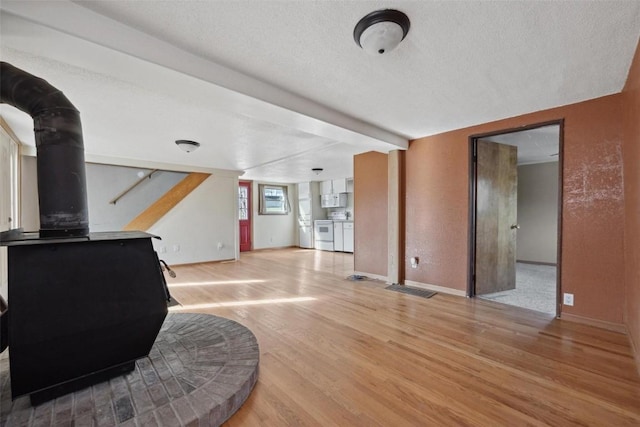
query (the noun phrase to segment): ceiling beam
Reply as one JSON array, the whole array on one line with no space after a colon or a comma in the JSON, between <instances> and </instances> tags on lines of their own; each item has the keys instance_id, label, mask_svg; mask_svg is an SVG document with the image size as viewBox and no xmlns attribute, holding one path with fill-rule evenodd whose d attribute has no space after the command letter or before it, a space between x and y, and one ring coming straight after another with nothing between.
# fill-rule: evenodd
<instances>
[{"instance_id":1,"label":"ceiling beam","mask_svg":"<svg viewBox=\"0 0 640 427\"><path fill-rule=\"evenodd\" d=\"M285 124L295 120L302 131L351 144L378 144L384 151L408 148L408 138L346 115L320 104L231 69L191 53L69 1L5 1L1 5L2 10L27 20L129 55L143 60L208 82L220 88L220 94L234 99L233 105L241 109L238 113L279 124Z\"/></svg>"}]
</instances>

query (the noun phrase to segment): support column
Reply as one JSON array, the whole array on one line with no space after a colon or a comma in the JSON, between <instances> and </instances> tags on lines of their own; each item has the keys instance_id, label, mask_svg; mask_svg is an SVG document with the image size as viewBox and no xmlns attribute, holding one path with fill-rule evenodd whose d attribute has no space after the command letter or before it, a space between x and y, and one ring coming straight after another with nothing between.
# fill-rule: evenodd
<instances>
[{"instance_id":1,"label":"support column","mask_svg":"<svg viewBox=\"0 0 640 427\"><path fill-rule=\"evenodd\" d=\"M393 283L403 283L405 266L404 253L405 239L404 232L404 205L405 207L404 186L405 151L399 150L393 150L388 153L388 255L387 260L388 282Z\"/></svg>"}]
</instances>

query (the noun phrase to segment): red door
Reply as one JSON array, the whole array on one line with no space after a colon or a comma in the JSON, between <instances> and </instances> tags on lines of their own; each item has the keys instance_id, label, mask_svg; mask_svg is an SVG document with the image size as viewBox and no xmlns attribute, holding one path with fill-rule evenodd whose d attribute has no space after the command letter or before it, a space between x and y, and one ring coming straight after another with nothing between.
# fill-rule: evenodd
<instances>
[{"instance_id":1,"label":"red door","mask_svg":"<svg viewBox=\"0 0 640 427\"><path fill-rule=\"evenodd\" d=\"M239 225L240 247L240 252L249 251L251 250L251 181L239 181L239 188L238 198L239 208Z\"/></svg>"}]
</instances>

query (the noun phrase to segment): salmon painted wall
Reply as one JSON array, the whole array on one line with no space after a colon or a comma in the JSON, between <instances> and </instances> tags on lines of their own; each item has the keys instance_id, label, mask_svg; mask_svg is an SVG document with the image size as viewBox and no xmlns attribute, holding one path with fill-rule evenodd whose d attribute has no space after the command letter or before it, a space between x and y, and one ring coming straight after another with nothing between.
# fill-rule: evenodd
<instances>
[{"instance_id":1,"label":"salmon painted wall","mask_svg":"<svg viewBox=\"0 0 640 427\"><path fill-rule=\"evenodd\" d=\"M623 324L624 290L624 217L622 147L622 129L623 95L618 94L414 140L408 149L406 165L406 261L413 256L421 256L419 269L413 269L405 262L406 279L465 291L467 284L468 254L468 190L469 168L468 164L469 136L555 120L564 119L564 154L562 280L563 292L574 293L575 306L562 308L565 313L619 324Z\"/></svg>"},{"instance_id":2,"label":"salmon painted wall","mask_svg":"<svg viewBox=\"0 0 640 427\"><path fill-rule=\"evenodd\" d=\"M634 345L637 359L640 367L640 172L640 49L639 42L623 93L625 113L624 118L624 145L623 149L624 161L625 217L625 264L626 306L625 319L630 337Z\"/></svg>"},{"instance_id":3,"label":"salmon painted wall","mask_svg":"<svg viewBox=\"0 0 640 427\"><path fill-rule=\"evenodd\" d=\"M467 285L468 194L468 140L465 132L455 131L411 142L406 156L405 171L405 279L426 284L441 286L464 291ZM413 257L419 257L418 269L411 268L409 260Z\"/></svg>"},{"instance_id":4,"label":"salmon painted wall","mask_svg":"<svg viewBox=\"0 0 640 427\"><path fill-rule=\"evenodd\" d=\"M388 155L376 152L367 152L354 157L354 257L354 271L371 274L387 277L388 229Z\"/></svg>"}]
</instances>

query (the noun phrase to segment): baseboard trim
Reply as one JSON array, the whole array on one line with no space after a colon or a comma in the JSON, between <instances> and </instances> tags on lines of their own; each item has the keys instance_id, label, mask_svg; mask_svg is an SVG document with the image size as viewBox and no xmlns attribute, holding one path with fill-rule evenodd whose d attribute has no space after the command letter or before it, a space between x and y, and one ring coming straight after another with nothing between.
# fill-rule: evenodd
<instances>
[{"instance_id":1,"label":"baseboard trim","mask_svg":"<svg viewBox=\"0 0 640 427\"><path fill-rule=\"evenodd\" d=\"M384 281L386 283L390 283L387 276L384 276L371 273L364 272L354 271L353 275L361 276L365 276L368 278Z\"/></svg>"},{"instance_id":2,"label":"baseboard trim","mask_svg":"<svg viewBox=\"0 0 640 427\"><path fill-rule=\"evenodd\" d=\"M290 249L293 248L298 249L302 249L297 246L293 245L287 245L285 246L265 247L258 248L254 248L250 251L241 252L242 255L242 253L255 252L262 252L274 250Z\"/></svg>"},{"instance_id":3,"label":"baseboard trim","mask_svg":"<svg viewBox=\"0 0 640 427\"><path fill-rule=\"evenodd\" d=\"M409 280L405 280L404 285L420 288L442 293L458 296L466 297L466 291L435 285L422 283Z\"/></svg>"},{"instance_id":4,"label":"baseboard trim","mask_svg":"<svg viewBox=\"0 0 640 427\"><path fill-rule=\"evenodd\" d=\"M566 313L561 313L560 319L577 323L580 323L624 334L628 336L628 332L626 326L622 324L595 319L585 317Z\"/></svg>"},{"instance_id":5,"label":"baseboard trim","mask_svg":"<svg viewBox=\"0 0 640 427\"><path fill-rule=\"evenodd\" d=\"M197 266L195 265L214 263L224 263L237 262L237 260L236 260L232 258L228 259L214 260L206 261L192 262L188 263L174 264L169 264L169 265L172 269L176 267Z\"/></svg>"},{"instance_id":6,"label":"baseboard trim","mask_svg":"<svg viewBox=\"0 0 640 427\"><path fill-rule=\"evenodd\" d=\"M542 262L534 261L520 260L516 260L517 263L529 264L533 265L537 265L554 266L554 267L558 265L556 263Z\"/></svg>"}]
</instances>

